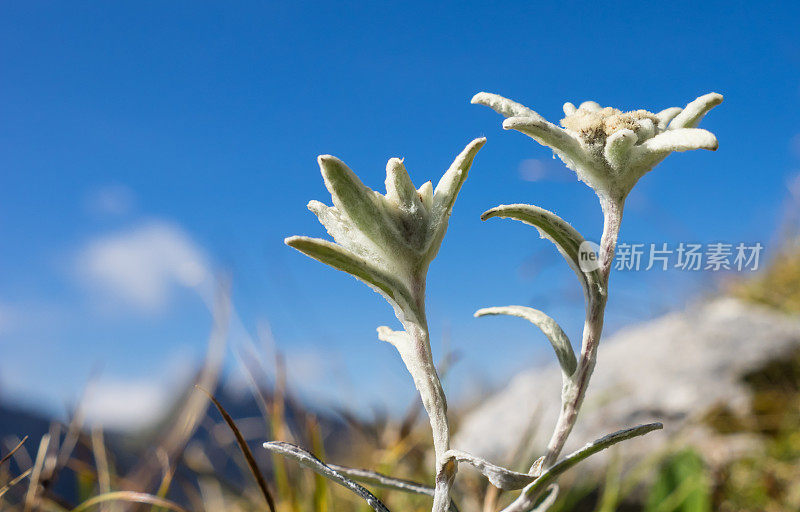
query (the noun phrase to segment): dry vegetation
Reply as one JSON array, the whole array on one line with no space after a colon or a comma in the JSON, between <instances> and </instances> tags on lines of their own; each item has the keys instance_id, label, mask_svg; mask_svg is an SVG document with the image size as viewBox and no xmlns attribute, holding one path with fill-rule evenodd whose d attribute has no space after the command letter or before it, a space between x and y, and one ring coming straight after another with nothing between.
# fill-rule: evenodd
<instances>
[{"instance_id":1,"label":"dry vegetation","mask_svg":"<svg viewBox=\"0 0 800 512\"><path fill-rule=\"evenodd\" d=\"M241 428L234 429L220 413L201 390L186 391L193 396L156 430L134 440L83 428L79 408L68 425L53 424L48 434L40 438L4 439L0 449L0 509L4 511L128 510L259 511L274 509L279 512L366 511L366 505L354 494L280 456L271 456L260 446L264 440L280 439L304 446L327 462L366 468L428 486L430 462L429 431L419 404L412 404L403 418L378 417L367 420L341 410L341 427L335 428L293 399L279 361L268 372L262 367L249 369L256 400L262 415L229 419ZM800 350L793 359L776 361L742 378L755 391L749 416L734 415L723 407L710 411L705 420L721 433L753 433L763 439L763 450L711 469L698 454L684 447L654 456L623 472L620 466L611 464L605 475L572 483L552 511L625 511L668 512L735 511L772 512L800 510L800 356ZM731 294L793 313L800 313L800 253L794 244L784 249L758 277L732 285ZM494 511L511 498L466 470L458 478L460 510ZM363 484L393 510L422 511L430 508L430 496L384 489L369 482ZM516 451L501 463L524 471L533 457L524 438ZM215 373L206 367L197 379L207 385ZM211 352L218 349L218 333L212 337Z\"/></svg>"}]
</instances>

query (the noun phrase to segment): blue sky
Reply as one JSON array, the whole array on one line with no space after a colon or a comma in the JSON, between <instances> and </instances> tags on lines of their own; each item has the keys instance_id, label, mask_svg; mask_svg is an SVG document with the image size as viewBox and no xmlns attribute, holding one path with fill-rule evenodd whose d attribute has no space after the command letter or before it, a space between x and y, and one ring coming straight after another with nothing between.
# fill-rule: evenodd
<instances>
[{"instance_id":1,"label":"blue sky","mask_svg":"<svg viewBox=\"0 0 800 512\"><path fill-rule=\"evenodd\" d=\"M404 3L126 2L3 2L0 10L0 397L56 412L75 399L92 376L133 409L137 400L150 406L185 377L188 365L202 357L211 320L199 284L221 270L230 274L241 339L271 330L275 346L286 354L293 385L320 404L336 401L363 411L376 404L396 411L415 396L394 349L376 340L375 326L396 324L389 307L366 287L288 249L281 241L290 234L325 234L305 205L309 199L329 201L314 158L324 152L341 157L368 185L382 190L386 159L400 155L416 183L438 178L458 152L475 136L488 136L457 203L449 232L429 277L429 315L437 353L444 337L463 356L446 383L455 396L506 381L511 373L551 357L543 337L518 320L472 319L473 310L489 305L526 304L548 310L576 340L582 314L581 292L553 249L530 229L507 221L480 222L479 213L499 203L528 202L556 211L591 239L597 239L601 221L595 196L537 144L517 132L502 132L499 115L468 102L475 91L492 91L517 99L552 120L560 119L562 102L592 99L625 109L680 106L708 91L724 93L725 101L702 122L720 141L720 150L673 155L642 181L629 200L622 239L639 242L773 242L789 201L788 185L800 168L800 41L797 36L800 8L794 1L755 6L729 2L673 2L655 8L639 2L589 3ZM711 290L718 274L641 272L614 275L608 330L678 307ZM227 371L239 371L233 357Z\"/></svg>"}]
</instances>

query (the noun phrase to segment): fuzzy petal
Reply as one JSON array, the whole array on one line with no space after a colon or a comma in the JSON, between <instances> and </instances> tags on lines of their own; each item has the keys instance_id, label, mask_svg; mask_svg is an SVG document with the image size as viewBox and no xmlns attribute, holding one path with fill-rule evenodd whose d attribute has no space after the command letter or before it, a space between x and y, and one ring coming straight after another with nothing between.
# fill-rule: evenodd
<instances>
[{"instance_id":1,"label":"fuzzy petal","mask_svg":"<svg viewBox=\"0 0 800 512\"><path fill-rule=\"evenodd\" d=\"M632 130L624 129L612 134L607 140L604 149L604 155L609 164L616 170L621 170L627 165L633 148L638 141L638 137Z\"/></svg>"},{"instance_id":2,"label":"fuzzy petal","mask_svg":"<svg viewBox=\"0 0 800 512\"><path fill-rule=\"evenodd\" d=\"M398 235L387 218L381 196L365 186L352 170L339 159L330 155L320 155L318 160L322 175L326 186L331 194L334 205L338 211L347 216L355 227L382 249L387 250L401 250L398 244Z\"/></svg>"},{"instance_id":3,"label":"fuzzy petal","mask_svg":"<svg viewBox=\"0 0 800 512\"><path fill-rule=\"evenodd\" d=\"M578 108L594 112L598 112L602 110L602 108L597 102L593 101L583 101Z\"/></svg>"},{"instance_id":4,"label":"fuzzy petal","mask_svg":"<svg viewBox=\"0 0 800 512\"><path fill-rule=\"evenodd\" d=\"M644 142L640 147L647 151L655 153L669 153L675 151L679 152L698 149L705 149L713 151L718 148L718 142L714 134L704 129L692 128L683 128L681 129L669 130L656 136Z\"/></svg>"},{"instance_id":5,"label":"fuzzy petal","mask_svg":"<svg viewBox=\"0 0 800 512\"><path fill-rule=\"evenodd\" d=\"M432 209L433 203L433 187L431 181L428 181L418 188L417 192L423 205L428 212Z\"/></svg>"},{"instance_id":6,"label":"fuzzy petal","mask_svg":"<svg viewBox=\"0 0 800 512\"><path fill-rule=\"evenodd\" d=\"M568 132L545 120L529 117L513 117L505 120L502 128L516 130L529 136L541 144L549 147L573 162L579 167L592 167L586 165L586 155L579 140L574 137Z\"/></svg>"},{"instance_id":7,"label":"fuzzy petal","mask_svg":"<svg viewBox=\"0 0 800 512\"><path fill-rule=\"evenodd\" d=\"M539 114L519 103L499 95L491 93L481 92L472 97L471 104L480 104L491 108L505 117L533 117L543 119Z\"/></svg>"},{"instance_id":8,"label":"fuzzy petal","mask_svg":"<svg viewBox=\"0 0 800 512\"><path fill-rule=\"evenodd\" d=\"M486 138L478 138L470 142L466 147L455 159L438 183L434 191L430 218L429 235L431 240L430 245L430 259L436 254L443 238L455 200L467 176L475 156L480 149L486 142Z\"/></svg>"},{"instance_id":9,"label":"fuzzy petal","mask_svg":"<svg viewBox=\"0 0 800 512\"><path fill-rule=\"evenodd\" d=\"M319 201L313 200L307 204L308 209L317 216L317 218L337 244L354 253L369 260L376 258L379 250L370 239L366 237L358 230L354 228L348 218L340 213L335 207L331 207L324 204Z\"/></svg>"},{"instance_id":10,"label":"fuzzy petal","mask_svg":"<svg viewBox=\"0 0 800 512\"><path fill-rule=\"evenodd\" d=\"M658 121L658 127L661 131L665 130L673 119L684 110L680 107L671 107L661 111L656 114Z\"/></svg>"},{"instance_id":11,"label":"fuzzy petal","mask_svg":"<svg viewBox=\"0 0 800 512\"><path fill-rule=\"evenodd\" d=\"M709 93L698 98L686 105L682 112L675 117L669 124L669 129L692 128L696 127L704 116L714 107L720 104L723 100L723 95L716 93Z\"/></svg>"},{"instance_id":12,"label":"fuzzy petal","mask_svg":"<svg viewBox=\"0 0 800 512\"><path fill-rule=\"evenodd\" d=\"M413 184L403 163L403 159L393 158L388 161L386 168L386 198L391 202L399 206L403 211L410 212L416 212L423 207L416 189Z\"/></svg>"},{"instance_id":13,"label":"fuzzy petal","mask_svg":"<svg viewBox=\"0 0 800 512\"><path fill-rule=\"evenodd\" d=\"M434 215L440 217L444 214L449 214L456 199L458 193L466 178L475 156L486 141L484 137L475 139L467 145L465 149L457 156L449 168L442 177L435 188L433 198L433 209Z\"/></svg>"}]
</instances>

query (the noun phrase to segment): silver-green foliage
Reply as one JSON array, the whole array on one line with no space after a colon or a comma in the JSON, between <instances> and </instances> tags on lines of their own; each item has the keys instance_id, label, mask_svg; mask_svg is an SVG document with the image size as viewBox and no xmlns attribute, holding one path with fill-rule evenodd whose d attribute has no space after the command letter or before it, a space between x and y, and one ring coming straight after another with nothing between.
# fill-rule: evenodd
<instances>
[{"instance_id":1,"label":"silver-green foliage","mask_svg":"<svg viewBox=\"0 0 800 512\"><path fill-rule=\"evenodd\" d=\"M695 127L706 113L723 100L716 92L699 97L684 108L672 107L653 114L644 110L625 112L589 101L577 107L570 103L564 105L565 118L557 126L525 106L496 94L478 93L471 102L486 105L506 117L502 128L518 130L549 148L598 194L604 219L597 266L581 265L586 239L568 223L550 211L527 204L502 205L487 211L481 218L506 217L534 226L542 236L553 243L579 278L586 300L586 316L580 354L576 358L572 344L557 322L541 311L520 305L479 309L474 316L509 315L529 320L545 334L554 349L562 371L562 409L546 451L525 474L513 471L451 447L446 400L432 356L425 307L427 269L441 246L456 199L476 155L487 139L475 139L459 154L435 187L429 182L415 188L400 158L390 158L386 168L385 195L369 189L341 160L327 154L317 158L323 178L332 199L332 207L313 200L308 205L335 241L297 236L287 238L285 243L309 256L361 280L383 296L393 308L403 330L378 327L378 338L395 346L412 377L430 419L436 460L434 488L370 472L326 465L299 448L279 443L266 443L266 448L291 457L360 494L376 511L386 508L352 478L405 491L433 495L433 512L456 509L450 497L459 462L470 464L502 490L524 489L505 512L545 511L557 497L557 476L585 458L613 444L661 428L659 423L638 426L611 434L558 461L559 456L575 422L595 364L607 299L609 276L626 197L636 182L671 152L698 149L716 150L718 143L713 133Z\"/></svg>"}]
</instances>

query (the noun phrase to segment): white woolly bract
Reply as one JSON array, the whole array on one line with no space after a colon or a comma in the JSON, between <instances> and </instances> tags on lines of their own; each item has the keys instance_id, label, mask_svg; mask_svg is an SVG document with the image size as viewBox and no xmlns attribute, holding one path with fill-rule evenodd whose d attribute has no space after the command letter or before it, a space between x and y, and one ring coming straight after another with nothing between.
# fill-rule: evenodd
<instances>
[{"instance_id":1,"label":"white woolly bract","mask_svg":"<svg viewBox=\"0 0 800 512\"><path fill-rule=\"evenodd\" d=\"M601 196L617 201L623 200L638 180L671 152L698 149L717 150L717 141L712 133L694 128L710 109L722 102L723 97L716 93L707 94L696 99L683 108L673 107L654 114L645 110L625 112L611 107L602 107L594 101L583 102L577 108L571 103L565 103L563 109L566 117L561 121L562 128L547 121L536 112L516 102L498 95L484 92L475 95L471 102L488 106L507 118L502 128L516 130L551 148L562 161Z\"/></svg>"}]
</instances>

